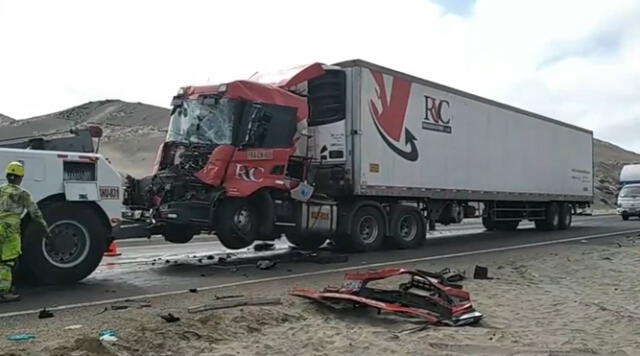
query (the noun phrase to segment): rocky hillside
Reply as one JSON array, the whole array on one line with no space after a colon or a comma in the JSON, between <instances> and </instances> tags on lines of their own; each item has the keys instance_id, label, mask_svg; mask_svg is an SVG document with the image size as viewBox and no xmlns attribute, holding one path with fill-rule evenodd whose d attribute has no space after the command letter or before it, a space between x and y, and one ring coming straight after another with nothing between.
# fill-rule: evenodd
<instances>
[{"instance_id":1,"label":"rocky hillside","mask_svg":"<svg viewBox=\"0 0 640 356\"><path fill-rule=\"evenodd\" d=\"M7 138L56 133L65 133L73 127L95 124L103 127L104 133L100 149L103 154L108 157L120 171L139 177L147 175L151 170L157 149L164 139L169 120L169 109L140 103L131 103L118 100L104 100L87 103L54 113L8 123L0 131L0 140Z\"/></svg>"},{"instance_id":2,"label":"rocky hillside","mask_svg":"<svg viewBox=\"0 0 640 356\"><path fill-rule=\"evenodd\" d=\"M622 168L625 164L636 163L640 163L640 154L623 149L608 142L594 139L594 156L596 168L595 189L595 193L594 202L596 207L603 208L614 208L616 201L616 194L618 187L619 176Z\"/></svg>"},{"instance_id":3,"label":"rocky hillside","mask_svg":"<svg viewBox=\"0 0 640 356\"><path fill-rule=\"evenodd\" d=\"M91 102L54 113L19 121L0 115L0 139L58 132L67 132L71 127L92 124L100 125L106 133L101 144L101 152L110 159L119 170L138 177L144 176L150 173L157 149L164 139L169 119L169 109L140 103L131 103L118 100L104 100ZM607 142L595 139L594 143L596 167L595 192L595 207L601 209L614 208L619 172L624 164L635 162L640 163L640 154L628 151Z\"/></svg>"},{"instance_id":4,"label":"rocky hillside","mask_svg":"<svg viewBox=\"0 0 640 356\"><path fill-rule=\"evenodd\" d=\"M15 121L14 119L5 115L1 114L0 115L0 127L13 122L14 121Z\"/></svg>"}]
</instances>

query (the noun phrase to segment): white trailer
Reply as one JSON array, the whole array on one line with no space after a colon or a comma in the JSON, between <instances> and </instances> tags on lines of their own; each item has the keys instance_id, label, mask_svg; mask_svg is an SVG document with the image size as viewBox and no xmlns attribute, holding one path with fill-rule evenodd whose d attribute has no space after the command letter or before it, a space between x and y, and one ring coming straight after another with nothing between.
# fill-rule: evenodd
<instances>
[{"instance_id":1,"label":"white trailer","mask_svg":"<svg viewBox=\"0 0 640 356\"><path fill-rule=\"evenodd\" d=\"M344 82L344 115L336 115L344 120L315 121L312 115L309 120L310 132L313 137L311 145L318 166L317 183L320 191L336 188L331 195L343 200L375 202L383 215L387 213L387 235L393 235L393 205L415 202L424 211L431 226L436 222L446 224L459 222L466 216L472 216L475 210L470 203L479 202L484 203L483 221L487 229L514 230L522 220L533 220L541 230L564 229L571 225L572 208L590 205L593 199L593 136L591 131L543 116L360 60L355 60L324 67L327 73L334 72L333 88L338 87L337 82ZM309 99L313 116L314 84L310 82ZM335 105L340 102L336 94Z\"/></svg>"},{"instance_id":2,"label":"white trailer","mask_svg":"<svg viewBox=\"0 0 640 356\"><path fill-rule=\"evenodd\" d=\"M50 241L44 240L42 230L25 214L22 225L22 254L19 265L19 274L46 284L74 282L83 279L94 271L99 264L108 245L120 229L123 193L122 188L122 177L103 156L90 152L48 151L46 145L55 147L56 140L45 142L43 147L24 149L22 143L5 144L0 150L0 167L5 167L10 161L19 161L24 164L26 173L22 186L29 191L43 213L45 219L50 226L52 237ZM78 148L67 143L83 141L72 137L58 140L57 142L66 142L64 146ZM3 174L0 178L0 184L7 182ZM92 151L92 147L79 150Z\"/></svg>"}]
</instances>

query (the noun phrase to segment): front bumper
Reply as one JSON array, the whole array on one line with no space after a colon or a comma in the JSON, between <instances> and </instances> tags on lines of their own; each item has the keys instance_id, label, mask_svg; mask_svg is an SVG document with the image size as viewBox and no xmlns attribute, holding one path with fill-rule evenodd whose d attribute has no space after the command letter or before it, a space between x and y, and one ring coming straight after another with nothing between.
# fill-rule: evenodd
<instances>
[{"instance_id":1,"label":"front bumper","mask_svg":"<svg viewBox=\"0 0 640 356\"><path fill-rule=\"evenodd\" d=\"M640 207L620 207L616 209L618 215L640 215Z\"/></svg>"}]
</instances>

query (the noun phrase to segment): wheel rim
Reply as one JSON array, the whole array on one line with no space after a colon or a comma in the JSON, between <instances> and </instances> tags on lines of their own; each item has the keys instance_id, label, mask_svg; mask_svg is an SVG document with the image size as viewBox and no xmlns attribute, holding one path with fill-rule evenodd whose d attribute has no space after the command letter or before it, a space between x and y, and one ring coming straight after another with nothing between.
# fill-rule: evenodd
<instances>
[{"instance_id":1,"label":"wheel rim","mask_svg":"<svg viewBox=\"0 0 640 356\"><path fill-rule=\"evenodd\" d=\"M398 229L399 229L398 234L401 239L405 240L410 241L414 239L417 233L418 228L415 219L410 215L405 215L400 219Z\"/></svg>"},{"instance_id":2,"label":"wheel rim","mask_svg":"<svg viewBox=\"0 0 640 356\"><path fill-rule=\"evenodd\" d=\"M377 238L379 229L376 221L374 217L370 216L365 216L360 219L358 226L358 230L360 238L363 242L368 244L374 242Z\"/></svg>"},{"instance_id":3,"label":"wheel rim","mask_svg":"<svg viewBox=\"0 0 640 356\"><path fill-rule=\"evenodd\" d=\"M234 225L238 231L243 234L247 234L251 228L251 217L248 208L244 207L237 210L233 217L233 221Z\"/></svg>"},{"instance_id":4,"label":"wheel rim","mask_svg":"<svg viewBox=\"0 0 640 356\"><path fill-rule=\"evenodd\" d=\"M568 212L565 217L564 222L564 226L569 226L571 223L572 217L570 212Z\"/></svg>"},{"instance_id":5,"label":"wheel rim","mask_svg":"<svg viewBox=\"0 0 640 356\"><path fill-rule=\"evenodd\" d=\"M43 239L42 246L43 254L46 260L53 265L60 268L71 268L76 266L82 262L88 254L91 246L91 240L88 232L85 227L75 221L67 220L59 221L50 226L50 231L52 236L51 240Z\"/></svg>"}]
</instances>

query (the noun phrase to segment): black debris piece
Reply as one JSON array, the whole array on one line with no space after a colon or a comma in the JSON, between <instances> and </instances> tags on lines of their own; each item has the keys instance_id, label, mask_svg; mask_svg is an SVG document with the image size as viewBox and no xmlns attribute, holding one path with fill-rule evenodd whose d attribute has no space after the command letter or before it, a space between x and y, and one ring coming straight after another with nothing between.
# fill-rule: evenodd
<instances>
[{"instance_id":1,"label":"black debris piece","mask_svg":"<svg viewBox=\"0 0 640 356\"><path fill-rule=\"evenodd\" d=\"M256 263L256 267L261 270L267 270L272 268L276 266L277 264L275 261L271 260L261 260Z\"/></svg>"},{"instance_id":2,"label":"black debris piece","mask_svg":"<svg viewBox=\"0 0 640 356\"><path fill-rule=\"evenodd\" d=\"M50 311L45 308L43 308L39 313L38 318L41 319L53 318L54 316L54 314Z\"/></svg>"},{"instance_id":3,"label":"black debris piece","mask_svg":"<svg viewBox=\"0 0 640 356\"><path fill-rule=\"evenodd\" d=\"M196 288L192 288L188 290L190 291L188 292L193 293L198 293L198 289Z\"/></svg>"},{"instance_id":4,"label":"black debris piece","mask_svg":"<svg viewBox=\"0 0 640 356\"><path fill-rule=\"evenodd\" d=\"M476 279L484 280L491 279L493 279L488 276L488 268L486 267L476 265L475 267L474 274L473 278Z\"/></svg>"},{"instance_id":5,"label":"black debris piece","mask_svg":"<svg viewBox=\"0 0 640 356\"><path fill-rule=\"evenodd\" d=\"M168 323L172 323L180 321L180 319L181 318L177 317L171 313L167 313L167 314L160 315L160 319L161 318Z\"/></svg>"}]
</instances>

